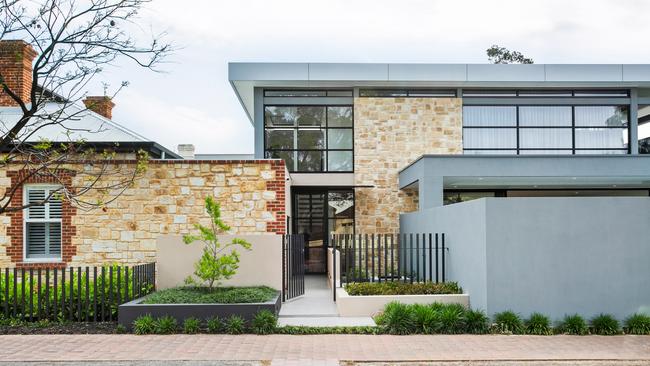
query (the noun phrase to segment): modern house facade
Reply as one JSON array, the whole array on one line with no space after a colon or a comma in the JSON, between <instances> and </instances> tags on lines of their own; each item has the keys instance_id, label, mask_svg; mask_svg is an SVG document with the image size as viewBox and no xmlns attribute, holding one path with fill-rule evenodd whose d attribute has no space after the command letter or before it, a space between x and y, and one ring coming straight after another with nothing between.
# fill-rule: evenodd
<instances>
[{"instance_id":1,"label":"modern house facade","mask_svg":"<svg viewBox=\"0 0 650 366\"><path fill-rule=\"evenodd\" d=\"M307 234L306 263L308 272L324 272L324 252L330 233L446 232L449 248L449 278L460 282L470 294L472 304L491 313L508 307L527 313L537 305L555 317L567 312L609 311L621 315L650 305L650 274L646 265L650 257L650 150L650 65L538 65L247 63L230 63L229 79L255 131L255 158L279 158L285 160L290 173L292 210L287 212L290 231ZM608 297L602 287L618 289ZM546 297L539 289L550 282Z\"/></svg>"},{"instance_id":2,"label":"modern house facade","mask_svg":"<svg viewBox=\"0 0 650 366\"><path fill-rule=\"evenodd\" d=\"M260 237L259 248L273 242L272 259L286 252L279 234L305 234L305 245L298 255L308 273L326 274L330 234L444 233L446 237L446 278L460 283L469 295L471 306L493 313L508 308L521 312L542 311L559 318L568 311L589 315L602 311L622 316L650 309L650 141L650 65L524 65L402 64L230 63L229 80L254 130L254 155L195 154L191 145L180 145L177 154L112 120L113 101L104 97L88 98L85 106L71 106L78 115L73 127L91 147L117 149L119 158L110 163L126 171L138 164L132 151L143 148L149 155L148 168L118 198L99 210L82 210L63 200L0 215L0 268L39 268L155 262L161 245L181 246L181 236L209 219L202 205L206 196L214 196L221 205L223 218L232 228L231 234ZM12 207L39 200L62 184L83 187L83 167L66 165L53 176L31 176L29 168L17 161L0 170L0 198L15 188L17 193L9 197ZM34 52L24 41L1 41L0 64L13 91L28 96ZM20 117L17 107L0 93L0 122L7 126ZM275 272L287 275L287 258L273 262ZM55 129L41 131L51 142L67 132ZM407 269L420 278L428 274L418 264Z\"/></svg>"}]
</instances>

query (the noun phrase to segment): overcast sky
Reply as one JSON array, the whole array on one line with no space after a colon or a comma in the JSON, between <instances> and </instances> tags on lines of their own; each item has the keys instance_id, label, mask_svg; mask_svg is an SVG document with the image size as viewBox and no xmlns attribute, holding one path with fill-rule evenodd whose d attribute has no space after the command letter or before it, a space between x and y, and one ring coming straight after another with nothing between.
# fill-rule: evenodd
<instances>
[{"instance_id":1,"label":"overcast sky","mask_svg":"<svg viewBox=\"0 0 650 366\"><path fill-rule=\"evenodd\" d=\"M147 31L166 31L168 39L179 48L163 68L165 73L152 73L123 62L101 78L116 87L122 79L131 83L115 100L114 120L173 150L180 143L193 143L199 153L253 153L253 130L227 79L227 63L234 61L283 62L353 62L486 63L485 49L494 43L523 52L537 63L650 63L650 49L648 45L650 1L634 0L537 1L459 0L330 0L322 1L300 0L153 0L142 13L139 24Z\"/></svg>"}]
</instances>

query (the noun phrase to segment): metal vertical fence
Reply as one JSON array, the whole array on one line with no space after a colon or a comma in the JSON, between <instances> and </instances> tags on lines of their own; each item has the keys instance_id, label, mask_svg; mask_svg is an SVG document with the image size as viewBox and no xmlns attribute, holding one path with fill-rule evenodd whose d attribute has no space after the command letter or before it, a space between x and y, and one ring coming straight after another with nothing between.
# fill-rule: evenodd
<instances>
[{"instance_id":1,"label":"metal vertical fence","mask_svg":"<svg viewBox=\"0 0 650 366\"><path fill-rule=\"evenodd\" d=\"M445 233L410 233L408 234L335 234L330 237L330 245L334 250L339 252L340 262L334 265L334 279L339 274L342 284L354 282L376 282L397 281L413 283L418 282L445 282L446 278L445 264L449 249L446 245Z\"/></svg>"},{"instance_id":2,"label":"metal vertical fence","mask_svg":"<svg viewBox=\"0 0 650 366\"><path fill-rule=\"evenodd\" d=\"M155 290L155 263L133 266L83 267L55 268L6 268L0 271L0 313L6 318L14 318L30 321L34 321L46 319L53 320L84 321L112 321L117 319L118 306L123 303L148 294Z\"/></svg>"},{"instance_id":3,"label":"metal vertical fence","mask_svg":"<svg viewBox=\"0 0 650 366\"><path fill-rule=\"evenodd\" d=\"M288 234L283 236L283 301L291 299L304 294L305 289L304 285L305 265L305 259L304 255L305 247L305 239L304 235L298 234Z\"/></svg>"}]
</instances>

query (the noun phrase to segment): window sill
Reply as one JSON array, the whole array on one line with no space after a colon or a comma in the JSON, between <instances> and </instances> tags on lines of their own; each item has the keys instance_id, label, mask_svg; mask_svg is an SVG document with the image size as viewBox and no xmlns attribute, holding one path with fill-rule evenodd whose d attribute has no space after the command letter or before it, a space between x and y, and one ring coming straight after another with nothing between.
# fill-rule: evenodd
<instances>
[{"instance_id":1,"label":"window sill","mask_svg":"<svg viewBox=\"0 0 650 366\"><path fill-rule=\"evenodd\" d=\"M22 262L23 263L51 263L55 264L62 263L62 258L56 258L52 257L54 258L24 258Z\"/></svg>"}]
</instances>

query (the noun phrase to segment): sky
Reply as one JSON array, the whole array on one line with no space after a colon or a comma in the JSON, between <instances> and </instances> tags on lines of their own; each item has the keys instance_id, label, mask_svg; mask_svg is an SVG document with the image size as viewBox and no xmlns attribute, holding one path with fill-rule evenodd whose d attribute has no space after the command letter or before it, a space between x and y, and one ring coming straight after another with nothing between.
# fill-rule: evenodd
<instances>
[{"instance_id":1,"label":"sky","mask_svg":"<svg viewBox=\"0 0 650 366\"><path fill-rule=\"evenodd\" d=\"M101 81L117 87L124 79L131 84L116 96L113 120L175 151L178 144L194 143L197 153L253 153L253 129L228 82L227 62L388 62L421 63L487 63L486 49L495 44L519 51L539 63L650 63L650 49L648 45L650 1L634 0L547 0L543 1L521 0L319 0L151 0L139 14L137 35L166 32L165 39L173 43L177 49L155 73L122 60L99 77L91 94L102 94Z\"/></svg>"}]
</instances>

